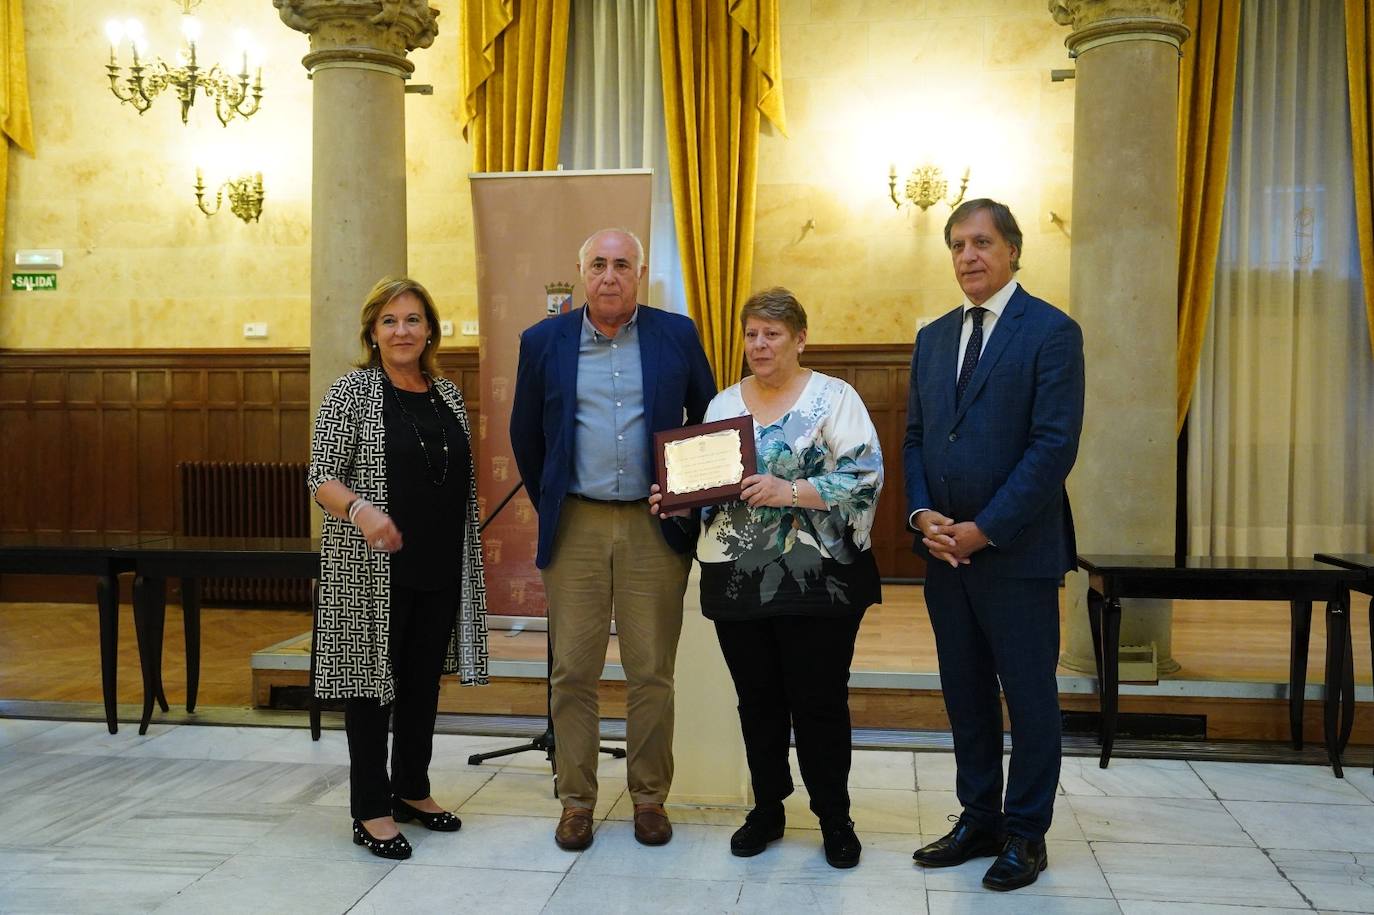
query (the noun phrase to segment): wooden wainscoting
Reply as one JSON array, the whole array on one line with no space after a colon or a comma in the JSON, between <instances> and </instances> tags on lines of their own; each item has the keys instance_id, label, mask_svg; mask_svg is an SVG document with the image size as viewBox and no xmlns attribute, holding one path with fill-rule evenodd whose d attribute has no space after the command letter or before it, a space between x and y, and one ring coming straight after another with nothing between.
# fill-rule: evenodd
<instances>
[{"instance_id":1,"label":"wooden wainscoting","mask_svg":"<svg viewBox=\"0 0 1374 915\"><path fill-rule=\"evenodd\" d=\"M884 457L884 492L880 499L873 535L873 549L880 572L884 577L908 579L924 577L925 561L912 552L912 535L907 531L903 469L902 447L905 434L911 353L911 344L854 344L825 346L807 345L803 360L807 367L845 380L856 390L864 402L877 430Z\"/></svg>"},{"instance_id":2,"label":"wooden wainscoting","mask_svg":"<svg viewBox=\"0 0 1374 915\"><path fill-rule=\"evenodd\" d=\"M183 461L288 462L308 460L308 432L314 405L309 403L309 352L305 349L189 349L161 351L137 350L0 351L0 530L16 532L174 532L181 510L175 465ZM0 600L92 600L90 581L7 575L0 578ZM444 373L472 393L478 391L476 349L460 349L442 353Z\"/></svg>"},{"instance_id":3,"label":"wooden wainscoting","mask_svg":"<svg viewBox=\"0 0 1374 915\"><path fill-rule=\"evenodd\" d=\"M305 349L187 349L163 351L134 350L0 351L0 531L58 531L171 533L181 512L175 465L183 461L307 461L308 431L314 407L309 402L309 352ZM815 345L806 349L806 365L852 383L869 408L884 450L886 482L873 539L878 566L886 577L912 578L923 574L923 564L910 551L911 538L905 527L901 461L910 345ZM7 575L0 578L0 600L90 601L90 582ZM440 352L442 372L462 388L475 426L480 410L477 349L455 348Z\"/></svg>"}]
</instances>

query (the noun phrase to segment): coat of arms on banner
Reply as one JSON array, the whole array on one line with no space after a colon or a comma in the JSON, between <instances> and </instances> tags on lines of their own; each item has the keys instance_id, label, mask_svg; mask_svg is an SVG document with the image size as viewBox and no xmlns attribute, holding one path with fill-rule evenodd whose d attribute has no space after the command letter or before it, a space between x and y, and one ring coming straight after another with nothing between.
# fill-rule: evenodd
<instances>
[{"instance_id":1,"label":"coat of arms on banner","mask_svg":"<svg viewBox=\"0 0 1374 915\"><path fill-rule=\"evenodd\" d=\"M546 316L554 316L568 312L572 309L573 301L573 285L568 283L556 282L546 284Z\"/></svg>"}]
</instances>

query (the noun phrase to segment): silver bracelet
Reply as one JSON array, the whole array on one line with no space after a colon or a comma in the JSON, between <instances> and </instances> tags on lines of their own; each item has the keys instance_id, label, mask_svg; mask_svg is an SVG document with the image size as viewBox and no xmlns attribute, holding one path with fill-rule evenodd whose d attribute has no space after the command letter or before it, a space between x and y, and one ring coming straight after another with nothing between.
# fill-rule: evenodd
<instances>
[{"instance_id":1,"label":"silver bracelet","mask_svg":"<svg viewBox=\"0 0 1374 915\"><path fill-rule=\"evenodd\" d=\"M347 517L350 523L356 523L356 517L364 508L369 507L372 503L361 497L357 497L347 506Z\"/></svg>"}]
</instances>

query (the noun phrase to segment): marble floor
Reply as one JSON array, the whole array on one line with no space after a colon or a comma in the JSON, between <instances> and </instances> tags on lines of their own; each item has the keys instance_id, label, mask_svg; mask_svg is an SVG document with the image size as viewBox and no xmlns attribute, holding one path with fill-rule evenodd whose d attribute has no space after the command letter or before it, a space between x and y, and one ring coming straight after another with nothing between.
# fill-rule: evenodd
<instances>
[{"instance_id":1,"label":"marble floor","mask_svg":"<svg viewBox=\"0 0 1374 915\"><path fill-rule=\"evenodd\" d=\"M558 809L543 758L531 753L475 768L465 764L469 753L511 745L510 738L438 736L432 774L435 797L460 811L465 826L458 834L430 834L412 824L406 831L416 852L407 863L387 863L350 844L346 754L342 733L329 730L314 744L305 730L155 725L141 738L130 727L110 736L102 724L0 719L0 805L7 829L0 837L0 912L403 912L712 912L1093 913L1231 915L1246 912L1374 912L1374 776L1353 759L1342 781L1322 767L1118 759L1104 772L1089 758L1066 758L1049 846L1050 867L1035 885L1012 894L990 894L979 886L986 860L947 870L923 871L911 864L912 849L947 830L946 816L955 811L952 756L941 753L856 751L851 782L857 828L865 846L861 865L847 872L828 868L803 795L790 798L787 836L754 859L732 858L727 843L741 810L672 807L676 836L666 848L646 848L633 841L623 761L604 760L596 842L586 852L564 853L551 840Z\"/></svg>"}]
</instances>

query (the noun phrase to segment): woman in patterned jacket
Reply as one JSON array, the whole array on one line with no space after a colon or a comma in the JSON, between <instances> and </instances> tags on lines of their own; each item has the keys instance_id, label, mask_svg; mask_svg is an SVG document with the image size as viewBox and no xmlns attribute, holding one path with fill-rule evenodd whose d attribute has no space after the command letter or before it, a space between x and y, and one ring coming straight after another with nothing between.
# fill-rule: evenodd
<instances>
[{"instance_id":1,"label":"woman in patterned jacket","mask_svg":"<svg viewBox=\"0 0 1374 915\"><path fill-rule=\"evenodd\" d=\"M350 759L350 794L354 842L385 858L408 859L412 849L395 823L414 820L431 830L456 831L462 824L431 797L428 775L441 673L457 674L464 685L487 683L487 641L485 591L468 420L461 391L437 372L438 316L429 293L415 280L386 278L372 288L361 311L361 367L337 380L324 396L314 426L308 484L324 513L315 655L315 694L321 698L343 698ZM387 776L387 740L389 722L394 732Z\"/></svg>"},{"instance_id":2,"label":"woman in patterned jacket","mask_svg":"<svg viewBox=\"0 0 1374 915\"><path fill-rule=\"evenodd\" d=\"M790 734L794 731L801 774L820 825L826 861L839 869L857 865L862 848L849 816L850 724L847 683L858 629L866 607L881 600L878 571L870 549L870 533L883 480L882 457L875 428L858 394L845 381L803 368L798 360L807 340L807 317L791 292L778 287L753 295L741 313L750 377L716 395L706 410L705 422L752 415L759 472L745 478L741 500L703 510L697 557L701 565L701 599L704 616L713 620L734 683L756 807L730 841L733 855L755 856L784 834L784 799L794 791L788 754Z\"/></svg>"}]
</instances>

